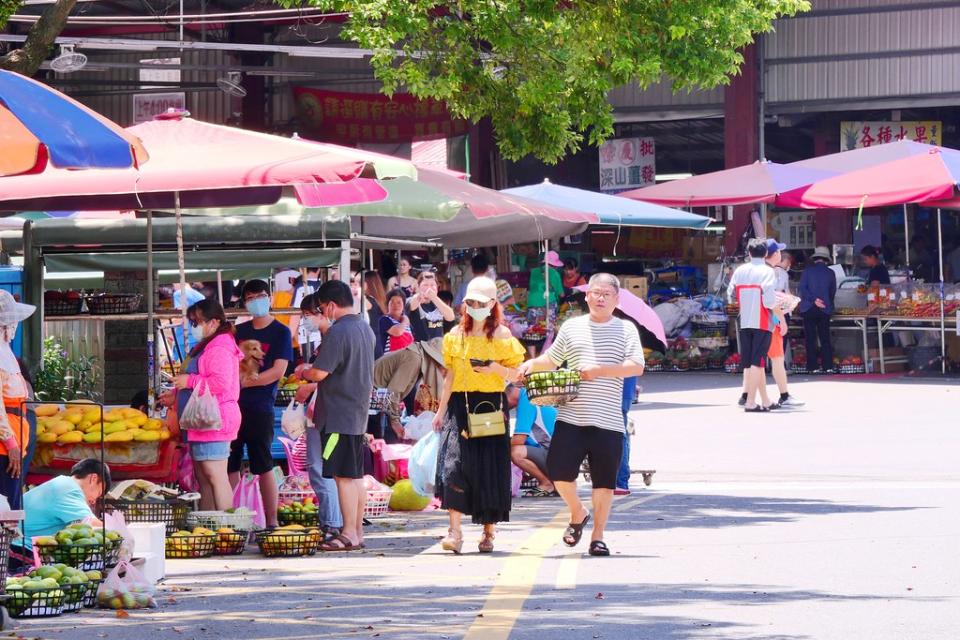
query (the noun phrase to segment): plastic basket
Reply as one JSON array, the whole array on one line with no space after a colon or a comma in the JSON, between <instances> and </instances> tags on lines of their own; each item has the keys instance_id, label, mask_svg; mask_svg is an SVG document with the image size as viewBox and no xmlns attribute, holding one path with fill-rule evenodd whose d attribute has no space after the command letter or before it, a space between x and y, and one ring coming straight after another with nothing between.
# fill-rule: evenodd
<instances>
[{"instance_id":1,"label":"plastic basket","mask_svg":"<svg viewBox=\"0 0 960 640\"><path fill-rule=\"evenodd\" d=\"M5 594L5 587L8 574L9 565L10 547L11 540L18 534L11 531L5 526L0 525L0 595Z\"/></svg>"},{"instance_id":2,"label":"plastic basket","mask_svg":"<svg viewBox=\"0 0 960 640\"><path fill-rule=\"evenodd\" d=\"M86 584L87 590L82 599L82 607L92 608L97 606L97 593L100 586L103 582L103 579L99 580L92 580Z\"/></svg>"},{"instance_id":3,"label":"plastic basket","mask_svg":"<svg viewBox=\"0 0 960 640\"><path fill-rule=\"evenodd\" d=\"M295 398L297 390L279 389L277 391L275 402L275 406L286 408Z\"/></svg>"},{"instance_id":4,"label":"plastic basket","mask_svg":"<svg viewBox=\"0 0 960 640\"><path fill-rule=\"evenodd\" d=\"M214 530L222 528L228 528L240 531L253 531L257 528L254 522L255 513L251 512L241 513L229 513L221 511L197 511L188 514L186 520L189 528L202 527Z\"/></svg>"},{"instance_id":5,"label":"plastic basket","mask_svg":"<svg viewBox=\"0 0 960 640\"><path fill-rule=\"evenodd\" d=\"M214 555L220 556L233 555L240 555L245 552L248 534L245 532L236 532L232 533L217 533Z\"/></svg>"},{"instance_id":6,"label":"plastic basket","mask_svg":"<svg viewBox=\"0 0 960 640\"><path fill-rule=\"evenodd\" d=\"M579 372L567 369L559 369L555 371L534 372L528 375L524 382L530 402L535 405L546 406L560 406L577 397L581 381Z\"/></svg>"},{"instance_id":7,"label":"plastic basket","mask_svg":"<svg viewBox=\"0 0 960 640\"><path fill-rule=\"evenodd\" d=\"M89 583L82 583L78 584L69 584L61 585L60 589L64 592L63 607L63 612L75 612L80 610L84 605L84 599L87 594L89 587Z\"/></svg>"},{"instance_id":8,"label":"plastic basket","mask_svg":"<svg viewBox=\"0 0 960 640\"><path fill-rule=\"evenodd\" d=\"M62 614L66 594L61 587L27 591L22 590L12 591L5 604L10 615L15 618L31 618L57 616Z\"/></svg>"},{"instance_id":9,"label":"plastic basket","mask_svg":"<svg viewBox=\"0 0 960 640\"><path fill-rule=\"evenodd\" d=\"M104 545L100 544L90 545L63 545L51 546L37 545L37 550L42 564L56 564L61 563L85 571L95 570L104 571L107 566L111 566L117 563L122 538Z\"/></svg>"},{"instance_id":10,"label":"plastic basket","mask_svg":"<svg viewBox=\"0 0 960 640\"><path fill-rule=\"evenodd\" d=\"M383 516L389 509L389 505L393 490L389 488L381 490L367 491L367 500L364 515L367 519Z\"/></svg>"},{"instance_id":11,"label":"plastic basket","mask_svg":"<svg viewBox=\"0 0 960 640\"><path fill-rule=\"evenodd\" d=\"M88 308L92 314L99 315L123 314L136 312L139 308L142 298L141 294L135 293L103 293L89 297L87 301Z\"/></svg>"},{"instance_id":12,"label":"plastic basket","mask_svg":"<svg viewBox=\"0 0 960 640\"><path fill-rule=\"evenodd\" d=\"M66 316L77 315L82 312L83 302L82 298L75 300L65 300L61 299L51 300L44 299L44 315L49 316Z\"/></svg>"},{"instance_id":13,"label":"plastic basket","mask_svg":"<svg viewBox=\"0 0 960 640\"><path fill-rule=\"evenodd\" d=\"M288 512L278 511L278 522L280 526L284 526L292 524L298 524L313 527L319 526L319 510L309 512L298 511Z\"/></svg>"},{"instance_id":14,"label":"plastic basket","mask_svg":"<svg viewBox=\"0 0 960 640\"><path fill-rule=\"evenodd\" d=\"M866 369L864 365L842 365L839 369L840 374L862 374L866 373Z\"/></svg>"},{"instance_id":15,"label":"plastic basket","mask_svg":"<svg viewBox=\"0 0 960 640\"><path fill-rule=\"evenodd\" d=\"M188 503L178 499L160 501L146 500L131 501L127 500L108 500L106 504L123 513L125 522L129 523L134 522L165 523L167 536L184 527L190 508Z\"/></svg>"},{"instance_id":16,"label":"plastic basket","mask_svg":"<svg viewBox=\"0 0 960 640\"><path fill-rule=\"evenodd\" d=\"M218 537L217 535L193 535L189 536L175 536L167 537L165 541L165 557L168 559L182 559L203 558L210 557L214 553Z\"/></svg>"},{"instance_id":17,"label":"plastic basket","mask_svg":"<svg viewBox=\"0 0 960 640\"><path fill-rule=\"evenodd\" d=\"M308 489L281 489L279 493L279 498L278 500L280 504L285 504L293 502L303 502L307 497L316 499L316 494L312 489L306 490Z\"/></svg>"},{"instance_id":18,"label":"plastic basket","mask_svg":"<svg viewBox=\"0 0 960 640\"><path fill-rule=\"evenodd\" d=\"M255 540L262 554L267 557L301 557L315 555L323 539L318 529L304 529L302 530L263 530L255 532Z\"/></svg>"}]
</instances>

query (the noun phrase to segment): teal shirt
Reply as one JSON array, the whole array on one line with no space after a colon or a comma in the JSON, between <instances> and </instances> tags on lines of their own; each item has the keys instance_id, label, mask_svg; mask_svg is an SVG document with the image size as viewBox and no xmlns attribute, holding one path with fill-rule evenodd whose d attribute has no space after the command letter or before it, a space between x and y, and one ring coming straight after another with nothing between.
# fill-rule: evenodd
<instances>
[{"instance_id":1,"label":"teal shirt","mask_svg":"<svg viewBox=\"0 0 960 640\"><path fill-rule=\"evenodd\" d=\"M68 525L92 516L93 512L87 503L85 495L76 480L70 476L58 476L27 492L22 499L25 513L24 528L27 548L32 548L31 539L35 537L53 535Z\"/></svg>"},{"instance_id":2,"label":"teal shirt","mask_svg":"<svg viewBox=\"0 0 960 640\"><path fill-rule=\"evenodd\" d=\"M543 266L539 266L531 270L527 305L529 307L544 307L545 280ZM551 305L557 305L563 293L563 284L562 277L559 271L550 267L550 287L549 296Z\"/></svg>"}]
</instances>

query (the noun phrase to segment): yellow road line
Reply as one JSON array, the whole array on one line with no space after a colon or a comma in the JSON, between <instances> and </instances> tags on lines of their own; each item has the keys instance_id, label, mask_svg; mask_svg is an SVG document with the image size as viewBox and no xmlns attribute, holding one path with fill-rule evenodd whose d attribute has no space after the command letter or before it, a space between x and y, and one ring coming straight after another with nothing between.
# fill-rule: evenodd
<instances>
[{"instance_id":1,"label":"yellow road line","mask_svg":"<svg viewBox=\"0 0 960 640\"><path fill-rule=\"evenodd\" d=\"M480 614L464 636L463 640L508 640L510 633L521 613L524 605L532 590L545 553L559 541L567 524L568 515L565 509L553 518L551 522L532 535L512 554L507 558Z\"/></svg>"},{"instance_id":2,"label":"yellow road line","mask_svg":"<svg viewBox=\"0 0 960 640\"><path fill-rule=\"evenodd\" d=\"M626 500L617 502L614 502L612 509L619 512L634 508L642 504L650 502L664 497L669 494L653 494L655 495L644 496L639 498Z\"/></svg>"},{"instance_id":3,"label":"yellow road line","mask_svg":"<svg viewBox=\"0 0 960 640\"><path fill-rule=\"evenodd\" d=\"M580 559L582 558L582 553L577 552L564 555L560 559L555 584L555 588L559 590L566 589L573 589L576 585L577 573Z\"/></svg>"}]
</instances>

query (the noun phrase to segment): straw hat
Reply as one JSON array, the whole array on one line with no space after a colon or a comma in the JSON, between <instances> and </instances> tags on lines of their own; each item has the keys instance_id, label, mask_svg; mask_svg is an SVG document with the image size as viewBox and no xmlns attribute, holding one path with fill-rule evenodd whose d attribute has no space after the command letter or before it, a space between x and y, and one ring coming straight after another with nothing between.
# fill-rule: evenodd
<instances>
[{"instance_id":1,"label":"straw hat","mask_svg":"<svg viewBox=\"0 0 960 640\"><path fill-rule=\"evenodd\" d=\"M480 276L472 279L469 283L464 297L464 301L471 300L485 304L497 298L497 287L495 282L491 279L484 276Z\"/></svg>"},{"instance_id":2,"label":"straw hat","mask_svg":"<svg viewBox=\"0 0 960 640\"><path fill-rule=\"evenodd\" d=\"M34 313L37 308L32 305L17 302L12 294L8 291L4 290L0 290L0 325L14 325L19 323Z\"/></svg>"}]
</instances>

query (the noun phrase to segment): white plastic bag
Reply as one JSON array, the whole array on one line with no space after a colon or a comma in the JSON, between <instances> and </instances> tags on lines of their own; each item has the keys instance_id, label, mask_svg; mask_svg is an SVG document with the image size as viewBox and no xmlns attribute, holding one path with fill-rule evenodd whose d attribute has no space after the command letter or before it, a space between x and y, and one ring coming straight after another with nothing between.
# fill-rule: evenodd
<instances>
[{"instance_id":1,"label":"white plastic bag","mask_svg":"<svg viewBox=\"0 0 960 640\"><path fill-rule=\"evenodd\" d=\"M120 561L117 565L108 575L98 589L97 602L101 608L118 609L133 609L152 608L157 606L153 598L154 586L133 565L126 561Z\"/></svg>"},{"instance_id":2,"label":"white plastic bag","mask_svg":"<svg viewBox=\"0 0 960 640\"><path fill-rule=\"evenodd\" d=\"M281 428L291 439L296 440L305 433L307 422L307 418L304 405L292 400L288 406L281 414Z\"/></svg>"},{"instance_id":3,"label":"white plastic bag","mask_svg":"<svg viewBox=\"0 0 960 640\"><path fill-rule=\"evenodd\" d=\"M414 491L423 496L430 497L434 496L436 472L440 438L438 433L431 430L429 434L420 439L412 449L408 463L408 473Z\"/></svg>"},{"instance_id":4,"label":"white plastic bag","mask_svg":"<svg viewBox=\"0 0 960 640\"><path fill-rule=\"evenodd\" d=\"M112 531L116 531L123 539L120 550L119 559L128 561L133 558L135 550L135 542L133 537L126 525L124 513L118 510L113 512L104 513L104 523L107 530Z\"/></svg>"},{"instance_id":5,"label":"white plastic bag","mask_svg":"<svg viewBox=\"0 0 960 640\"><path fill-rule=\"evenodd\" d=\"M208 385L201 381L190 397L179 420L180 429L196 431L212 431L221 429L221 418L218 400L210 391Z\"/></svg>"},{"instance_id":6,"label":"white plastic bag","mask_svg":"<svg viewBox=\"0 0 960 640\"><path fill-rule=\"evenodd\" d=\"M404 434L407 439L418 441L428 434L433 432L432 425L435 414L434 412L426 411L419 415L409 419L404 426Z\"/></svg>"}]
</instances>

